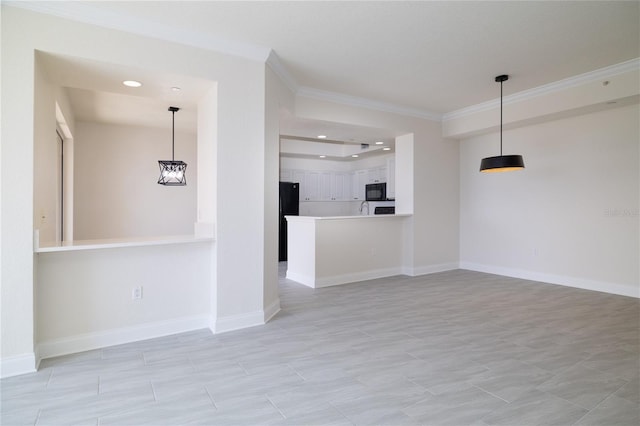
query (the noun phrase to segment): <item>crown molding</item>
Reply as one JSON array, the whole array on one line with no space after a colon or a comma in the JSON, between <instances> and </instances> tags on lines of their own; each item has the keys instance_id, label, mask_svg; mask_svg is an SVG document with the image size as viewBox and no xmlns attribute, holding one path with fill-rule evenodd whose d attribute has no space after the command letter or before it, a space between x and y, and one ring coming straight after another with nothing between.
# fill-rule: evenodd
<instances>
[{"instance_id":1,"label":"crown molding","mask_svg":"<svg viewBox=\"0 0 640 426\"><path fill-rule=\"evenodd\" d=\"M631 60L589 72L581 74L561 80L506 96L503 99L503 104L506 105L530 99L575 87L584 84L612 77L621 74L640 69L640 58L636 58ZM442 117L442 121L450 120L467 116L496 108L500 105L500 98L474 105L444 114Z\"/></svg>"},{"instance_id":2,"label":"crown molding","mask_svg":"<svg viewBox=\"0 0 640 426\"><path fill-rule=\"evenodd\" d=\"M297 92L298 96L337 103L349 106L360 107L385 112L394 113L399 115L408 116L435 121L441 121L441 114L415 108L401 106L393 104L344 94L317 89L305 86L300 86Z\"/></svg>"},{"instance_id":3,"label":"crown molding","mask_svg":"<svg viewBox=\"0 0 640 426\"><path fill-rule=\"evenodd\" d=\"M189 30L182 29L104 10L91 4L70 1L62 2L2 0L2 6L9 6L83 23L121 31L204 49L256 61L265 62L281 79L288 88L297 96L332 102L340 104L408 116L440 122L468 116L480 112L496 108L501 100L496 99L442 114L430 111L383 102L299 85L272 49L252 44L225 39ZM503 97L505 105L560 91L583 84L640 69L640 57L631 60L534 88Z\"/></svg>"},{"instance_id":4,"label":"crown molding","mask_svg":"<svg viewBox=\"0 0 640 426\"><path fill-rule=\"evenodd\" d=\"M256 61L265 62L270 55L271 49L257 45L230 40L185 29L181 29L167 25L155 23L147 20L112 12L83 2L67 1L63 2L31 1L8 1L3 0L2 5L18 8L83 23L116 30L204 49Z\"/></svg>"},{"instance_id":5,"label":"crown molding","mask_svg":"<svg viewBox=\"0 0 640 426\"><path fill-rule=\"evenodd\" d=\"M299 86L295 79L281 61L275 51L271 50L271 51L266 61L267 65L275 72L286 86L294 95L298 92Z\"/></svg>"}]
</instances>

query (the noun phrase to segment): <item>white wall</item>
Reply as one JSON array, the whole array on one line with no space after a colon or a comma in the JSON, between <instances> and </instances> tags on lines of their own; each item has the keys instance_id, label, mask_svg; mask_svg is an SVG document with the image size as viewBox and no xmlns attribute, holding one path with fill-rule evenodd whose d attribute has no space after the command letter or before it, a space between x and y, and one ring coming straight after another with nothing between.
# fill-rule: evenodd
<instances>
[{"instance_id":1,"label":"white wall","mask_svg":"<svg viewBox=\"0 0 640 426\"><path fill-rule=\"evenodd\" d=\"M181 331L180 326L191 330L196 323L199 329L207 325L210 312L209 292L211 279L209 266L211 243L202 242L159 246L38 253L38 279L36 285L36 303L38 307L36 319L37 342L41 357L48 357L122 343L132 340ZM142 299L132 301L132 291L135 286L142 286Z\"/></svg>"},{"instance_id":2,"label":"white wall","mask_svg":"<svg viewBox=\"0 0 640 426\"><path fill-rule=\"evenodd\" d=\"M499 135L495 133L471 138L461 142L460 161L461 194L460 245L461 267L628 295L639 295L639 161L639 112L638 104L521 128L504 132L504 154L523 154L526 170L501 174L482 174L478 172L481 158L496 154L499 147Z\"/></svg>"},{"instance_id":3,"label":"white wall","mask_svg":"<svg viewBox=\"0 0 640 426\"><path fill-rule=\"evenodd\" d=\"M36 60L35 69L35 87L34 114L36 118L34 128L34 194L33 227L39 230L39 240L44 243L54 243L57 239L60 226L60 212L59 199L60 189L58 180L60 175L59 148L56 133L56 87L47 81L45 74Z\"/></svg>"},{"instance_id":4,"label":"white wall","mask_svg":"<svg viewBox=\"0 0 640 426\"><path fill-rule=\"evenodd\" d=\"M171 131L166 129L84 122L77 122L75 135L74 224L75 240L120 238L192 234L196 220L197 170L195 133L175 131L175 159L187 162L187 185L172 187L157 184L159 173L158 160L171 160Z\"/></svg>"},{"instance_id":5,"label":"white wall","mask_svg":"<svg viewBox=\"0 0 640 426\"><path fill-rule=\"evenodd\" d=\"M127 66L134 64L143 69L204 79L217 82L216 108L209 111L216 116L198 116L206 123L216 123L215 160L208 164L216 173L216 189L201 196L215 198L215 216L217 241L209 266L215 269L210 284L215 291L217 309L210 327L222 330L264 323L263 299L265 250L277 251L277 240L265 239L265 194L269 193L277 200L277 170L274 183L265 185L263 181L269 172L265 171L265 66L263 60L251 60L58 18L7 6L2 3L2 62L1 66L2 110L1 207L2 211L0 237L1 288L2 374L19 374L33 369L35 364L34 343L34 259L33 249L34 181L34 106L35 54L40 51ZM247 200L253 203L249 210Z\"/></svg>"}]
</instances>

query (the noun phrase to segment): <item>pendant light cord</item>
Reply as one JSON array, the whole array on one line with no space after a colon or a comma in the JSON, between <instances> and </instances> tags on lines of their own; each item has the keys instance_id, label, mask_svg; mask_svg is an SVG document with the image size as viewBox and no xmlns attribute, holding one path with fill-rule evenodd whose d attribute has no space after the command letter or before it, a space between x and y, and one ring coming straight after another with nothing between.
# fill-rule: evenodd
<instances>
[{"instance_id":1,"label":"pendant light cord","mask_svg":"<svg viewBox=\"0 0 640 426\"><path fill-rule=\"evenodd\" d=\"M175 159L174 150L175 152L175 111L172 111L172 161L176 160Z\"/></svg>"},{"instance_id":2,"label":"pendant light cord","mask_svg":"<svg viewBox=\"0 0 640 426\"><path fill-rule=\"evenodd\" d=\"M503 81L500 81L501 93L501 98L500 96L501 101L500 106L500 156L502 156L503 155L502 140L503 117Z\"/></svg>"}]
</instances>

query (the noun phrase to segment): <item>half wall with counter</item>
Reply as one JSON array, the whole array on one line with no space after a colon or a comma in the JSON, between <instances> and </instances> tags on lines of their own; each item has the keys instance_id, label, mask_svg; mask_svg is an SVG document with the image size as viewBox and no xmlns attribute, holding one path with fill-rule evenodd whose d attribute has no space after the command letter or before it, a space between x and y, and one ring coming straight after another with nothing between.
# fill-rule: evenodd
<instances>
[{"instance_id":1,"label":"half wall with counter","mask_svg":"<svg viewBox=\"0 0 640 426\"><path fill-rule=\"evenodd\" d=\"M313 288L323 287L402 274L406 240L406 227L413 215L405 214L389 215L322 217L298 216L286 216L288 224L288 255L287 278Z\"/></svg>"}]
</instances>

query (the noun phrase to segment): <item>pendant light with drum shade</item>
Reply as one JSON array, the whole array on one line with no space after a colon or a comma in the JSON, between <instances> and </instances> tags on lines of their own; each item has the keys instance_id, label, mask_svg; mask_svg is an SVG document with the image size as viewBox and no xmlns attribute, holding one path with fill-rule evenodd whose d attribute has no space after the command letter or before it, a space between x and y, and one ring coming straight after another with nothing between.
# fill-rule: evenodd
<instances>
[{"instance_id":1,"label":"pendant light with drum shade","mask_svg":"<svg viewBox=\"0 0 640 426\"><path fill-rule=\"evenodd\" d=\"M481 159L480 172L489 173L513 171L520 170L525 168L523 158L521 155L503 155L502 151L503 115L503 94L502 87L504 81L508 80L509 76L507 75L500 75L495 77L495 81L500 83L500 155Z\"/></svg>"},{"instance_id":2,"label":"pendant light with drum shade","mask_svg":"<svg viewBox=\"0 0 640 426\"><path fill-rule=\"evenodd\" d=\"M171 106L168 111L172 112L172 160L160 160L158 161L160 169L160 176L157 183L166 186L186 186L186 170L187 164L182 161L176 161L174 157L175 147L175 112L179 111L179 108Z\"/></svg>"}]
</instances>

